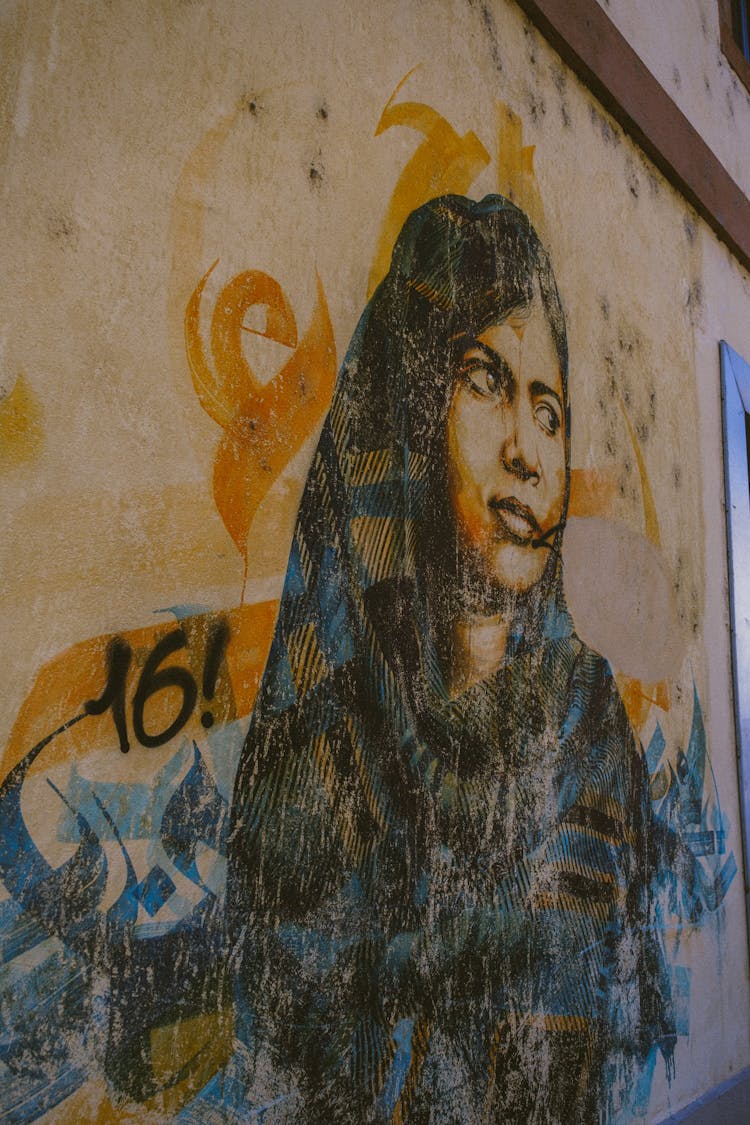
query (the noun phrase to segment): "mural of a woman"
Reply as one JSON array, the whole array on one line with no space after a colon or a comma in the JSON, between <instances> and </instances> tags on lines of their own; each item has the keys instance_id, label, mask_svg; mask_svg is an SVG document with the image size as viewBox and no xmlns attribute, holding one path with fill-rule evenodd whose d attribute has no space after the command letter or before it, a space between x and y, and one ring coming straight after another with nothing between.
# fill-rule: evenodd
<instances>
[{"instance_id":1,"label":"mural of a woman","mask_svg":"<svg viewBox=\"0 0 750 1125\"><path fill-rule=\"evenodd\" d=\"M343 365L302 497L275 636L238 770L229 851L228 906L241 1034L271 1068L273 1090L289 1100L291 1119L315 1121L587 1121L609 1116L654 1042L669 1056L674 1041L667 976L649 890L655 860L645 771L607 662L578 639L563 601L561 551L569 489L568 356L563 312L547 255L525 214L499 195L478 202L446 195L412 213L395 246L390 270L363 314Z\"/></svg>"}]
</instances>

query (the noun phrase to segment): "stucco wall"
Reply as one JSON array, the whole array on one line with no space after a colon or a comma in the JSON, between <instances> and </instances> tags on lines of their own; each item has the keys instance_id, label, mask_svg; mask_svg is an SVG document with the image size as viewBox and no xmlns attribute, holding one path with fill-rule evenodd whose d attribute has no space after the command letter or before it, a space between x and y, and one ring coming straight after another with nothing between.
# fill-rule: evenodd
<instances>
[{"instance_id":1,"label":"stucco wall","mask_svg":"<svg viewBox=\"0 0 750 1125\"><path fill-rule=\"evenodd\" d=\"M476 198L498 190L529 211L551 256L567 320L570 358L572 505L564 550L566 591L578 634L610 660L636 732L646 746L659 723L672 766L687 748L699 698L710 760L703 800L730 826L724 853L702 861L714 877L733 852L738 869L717 912L666 932L674 963L690 976L670 1086L659 1057L647 1116L654 1121L750 1063L750 1007L729 654L718 353L720 338L750 356L750 278L510 3L283 3L48 3L2 5L2 147L4 228L0 312L0 448L3 702L0 720L4 775L33 745L64 723L103 689L106 639L124 634L141 661L177 606L183 617L238 609L246 564L219 511L244 503L242 490L215 500L212 481L221 428L199 400L186 351L185 309L213 262L192 329L211 363L210 316L222 287L243 271L262 271L279 281L303 338L323 290L335 343L335 359L323 349L317 360L329 375L340 364L362 310L389 204L401 222L412 207L447 189ZM21 795L25 824L44 857L56 867L72 854L76 840L61 830L61 797L81 776L94 789L117 783L148 790L175 761L175 786L192 761L181 740L197 738L226 798L271 632L254 622L252 666L225 715L227 739L190 724L163 746L120 754L114 726L105 714L94 734L76 734L48 764L42 754ZM750 190L748 97L719 57L712 4L625 4L603 5L745 191ZM249 527L245 606L279 599L299 500L322 419L322 407L293 444L280 426L281 467ZM100 1028L74 1058L81 1078L47 1120L74 1120L116 1101ZM247 333L243 345L259 391L290 353L286 345ZM122 854L111 839L105 910L126 883ZM128 846L139 879L146 877L155 853L144 829ZM200 901L201 892L159 851L158 858L186 901ZM430 108L379 130L385 107L408 102ZM7 986L34 969L36 945L9 962ZM438 174L451 145L474 165ZM44 1094L27 1093L26 1121L46 1112ZM172 1119L174 1105L149 1101L154 1120Z\"/></svg>"},{"instance_id":2,"label":"stucco wall","mask_svg":"<svg viewBox=\"0 0 750 1125\"><path fill-rule=\"evenodd\" d=\"M747 193L750 186L747 139L750 94L722 52L719 27L719 6L717 0L667 0L657 6L637 0L600 0L600 5L640 56L653 74L705 140L738 185Z\"/></svg>"}]
</instances>

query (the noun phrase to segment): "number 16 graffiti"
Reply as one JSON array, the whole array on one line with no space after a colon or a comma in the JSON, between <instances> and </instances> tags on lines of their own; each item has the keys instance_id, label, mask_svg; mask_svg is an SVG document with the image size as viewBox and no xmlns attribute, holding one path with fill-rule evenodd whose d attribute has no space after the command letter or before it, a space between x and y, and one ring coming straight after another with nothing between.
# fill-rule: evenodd
<instances>
[{"instance_id":1,"label":"number 16 graffiti","mask_svg":"<svg viewBox=\"0 0 750 1125\"><path fill-rule=\"evenodd\" d=\"M143 666L131 704L133 734L143 747L156 748L170 741L183 727L192 713L198 696L198 689L193 675L184 667L177 665L160 668L161 664L171 655L186 647L188 643L184 629L177 628L162 638L153 649ZM107 677L105 688L100 696L85 703L86 714L101 715L111 709L121 751L126 754L130 749L126 713L126 684L133 654L130 645L120 637L115 637L108 646L106 671ZM229 627L226 619L219 619L210 630L207 643L203 679L203 696L208 702L213 698L218 670L229 639ZM182 699L177 715L160 733L148 733L145 728L145 712L148 701L157 693L171 688L180 691ZM208 730L213 724L215 718L209 709L201 714L202 725Z\"/></svg>"}]
</instances>

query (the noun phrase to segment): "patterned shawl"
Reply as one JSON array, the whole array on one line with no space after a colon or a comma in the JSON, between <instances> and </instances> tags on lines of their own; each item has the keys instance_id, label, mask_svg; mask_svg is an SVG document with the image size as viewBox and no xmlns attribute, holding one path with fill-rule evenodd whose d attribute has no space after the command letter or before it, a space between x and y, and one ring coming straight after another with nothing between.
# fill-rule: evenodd
<instances>
[{"instance_id":1,"label":"patterned shawl","mask_svg":"<svg viewBox=\"0 0 750 1125\"><path fill-rule=\"evenodd\" d=\"M445 417L456 356L482 329L540 295L558 350L567 410L567 356L563 316L547 257L525 215L500 196L477 203L458 197L438 198L411 215L396 245L390 272L367 307L345 359L301 501L273 643L237 775L229 849L228 918L234 948L241 1035L257 1054L259 1090L287 1099L295 1121L585 1121L607 1116L656 1041L669 1053L673 1037L666 973L649 891L654 849L645 771L607 663L576 637L562 595L558 531L541 582L517 605L504 665L453 700L445 689L439 651L444 602L428 602L430 568L450 573L456 555L446 497Z\"/></svg>"}]
</instances>

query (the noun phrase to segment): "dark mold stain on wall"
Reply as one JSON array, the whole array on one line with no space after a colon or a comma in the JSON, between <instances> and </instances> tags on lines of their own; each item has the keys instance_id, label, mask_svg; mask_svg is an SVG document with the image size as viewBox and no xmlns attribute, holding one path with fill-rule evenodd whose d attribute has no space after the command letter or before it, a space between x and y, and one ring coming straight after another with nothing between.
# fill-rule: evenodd
<instances>
[{"instance_id":1,"label":"dark mold stain on wall","mask_svg":"<svg viewBox=\"0 0 750 1125\"><path fill-rule=\"evenodd\" d=\"M691 627L694 634L698 633L700 626L700 615L699 598L696 590L692 587L690 597L692 613Z\"/></svg>"},{"instance_id":2,"label":"dark mold stain on wall","mask_svg":"<svg viewBox=\"0 0 750 1125\"><path fill-rule=\"evenodd\" d=\"M675 559L674 566L674 570L673 589L676 595L680 592L682 584L682 576L684 569L684 559L681 553L678 553ZM685 614L684 609L681 608L679 612L680 620L684 622Z\"/></svg>"},{"instance_id":3,"label":"dark mold stain on wall","mask_svg":"<svg viewBox=\"0 0 750 1125\"><path fill-rule=\"evenodd\" d=\"M499 41L494 16L488 4L482 0L468 0L469 8L479 12L493 65L499 73L503 71L503 65L499 49Z\"/></svg>"},{"instance_id":4,"label":"dark mold stain on wall","mask_svg":"<svg viewBox=\"0 0 750 1125\"><path fill-rule=\"evenodd\" d=\"M322 154L319 150L315 158L310 162L307 175L311 188L319 190L323 182L325 171L322 161Z\"/></svg>"},{"instance_id":5,"label":"dark mold stain on wall","mask_svg":"<svg viewBox=\"0 0 750 1125\"><path fill-rule=\"evenodd\" d=\"M702 320L704 308L704 303L702 283L699 277L692 280L689 286L685 301L685 305L690 323L693 327L698 326Z\"/></svg>"},{"instance_id":6,"label":"dark mold stain on wall","mask_svg":"<svg viewBox=\"0 0 750 1125\"><path fill-rule=\"evenodd\" d=\"M705 11L701 5L700 10L700 20L701 30L705 38L708 33L708 25L706 16Z\"/></svg>"},{"instance_id":7,"label":"dark mold stain on wall","mask_svg":"<svg viewBox=\"0 0 750 1125\"><path fill-rule=\"evenodd\" d=\"M629 157L626 162L626 181L629 192L634 199L638 200L640 193L640 180L634 164Z\"/></svg>"},{"instance_id":8,"label":"dark mold stain on wall","mask_svg":"<svg viewBox=\"0 0 750 1125\"><path fill-rule=\"evenodd\" d=\"M530 90L528 96L528 109L532 120L536 123L546 115L546 105L543 97L539 95L535 90Z\"/></svg>"},{"instance_id":9,"label":"dark mold stain on wall","mask_svg":"<svg viewBox=\"0 0 750 1125\"><path fill-rule=\"evenodd\" d=\"M526 47L527 59L532 67L536 65L537 60L537 56L536 52L537 44L536 34L531 26L527 25L524 28L524 35L526 39Z\"/></svg>"},{"instance_id":10,"label":"dark mold stain on wall","mask_svg":"<svg viewBox=\"0 0 750 1125\"><path fill-rule=\"evenodd\" d=\"M606 458L617 463L617 491L621 499L640 508L641 487L639 470L633 455L627 429L626 418L641 448L649 447L658 415L658 392L651 378L653 369L647 342L635 321L614 317L607 293L600 293L596 299L601 329L598 351L602 361L602 376L601 389L594 399L602 430L602 444Z\"/></svg>"},{"instance_id":11,"label":"dark mold stain on wall","mask_svg":"<svg viewBox=\"0 0 750 1125\"><path fill-rule=\"evenodd\" d=\"M570 108L566 98L567 86L567 81L565 71L559 66L553 64L550 69L550 73L552 82L559 97L559 110L564 127L568 128L572 125L572 120Z\"/></svg>"},{"instance_id":12,"label":"dark mold stain on wall","mask_svg":"<svg viewBox=\"0 0 750 1125\"><path fill-rule=\"evenodd\" d=\"M618 146L620 143L620 133L618 128L614 123L609 121L605 115L599 111L596 105L592 103L590 106L590 119L593 126L599 129L604 144Z\"/></svg>"},{"instance_id":13,"label":"dark mold stain on wall","mask_svg":"<svg viewBox=\"0 0 750 1125\"><path fill-rule=\"evenodd\" d=\"M79 226L73 215L62 209L53 209L48 213L46 225L47 232L51 240L66 248L75 250L77 248L80 234Z\"/></svg>"}]
</instances>

